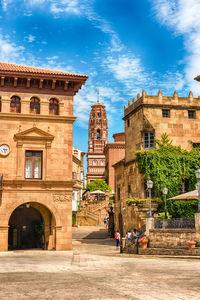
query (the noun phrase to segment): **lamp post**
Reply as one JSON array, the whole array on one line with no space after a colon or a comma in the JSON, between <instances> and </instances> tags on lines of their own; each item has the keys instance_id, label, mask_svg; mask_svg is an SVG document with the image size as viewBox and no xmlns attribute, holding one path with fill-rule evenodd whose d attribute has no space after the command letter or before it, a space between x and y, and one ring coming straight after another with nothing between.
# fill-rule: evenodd
<instances>
[{"instance_id":1,"label":"lamp post","mask_svg":"<svg viewBox=\"0 0 200 300\"><path fill-rule=\"evenodd\" d=\"M198 181L198 213L200 213L200 168L196 170L195 174Z\"/></svg>"},{"instance_id":2,"label":"lamp post","mask_svg":"<svg viewBox=\"0 0 200 300\"><path fill-rule=\"evenodd\" d=\"M149 180L147 182L147 187L149 191L149 218L153 217L152 216L151 209L151 190L153 187L153 181Z\"/></svg>"},{"instance_id":3,"label":"lamp post","mask_svg":"<svg viewBox=\"0 0 200 300\"><path fill-rule=\"evenodd\" d=\"M168 190L165 186L163 189L163 192L165 200L165 219L167 219L167 215L166 202L166 196L168 192Z\"/></svg>"}]
</instances>

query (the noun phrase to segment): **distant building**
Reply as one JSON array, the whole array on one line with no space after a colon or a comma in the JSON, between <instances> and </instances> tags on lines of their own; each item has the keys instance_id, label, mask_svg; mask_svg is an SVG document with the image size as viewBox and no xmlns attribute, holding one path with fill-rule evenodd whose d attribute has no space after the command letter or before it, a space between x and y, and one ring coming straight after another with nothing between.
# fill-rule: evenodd
<instances>
[{"instance_id":1,"label":"distant building","mask_svg":"<svg viewBox=\"0 0 200 300\"><path fill-rule=\"evenodd\" d=\"M114 171L113 164L124 158L125 154L125 132L119 132L121 133L116 133L113 135L114 141L115 142L107 143L104 150L105 156L106 166L105 173L105 177L108 184L112 189L114 192Z\"/></svg>"},{"instance_id":2,"label":"distant building","mask_svg":"<svg viewBox=\"0 0 200 300\"><path fill-rule=\"evenodd\" d=\"M80 202L82 199L82 192L85 186L84 177L84 171L83 167L84 159L85 152L84 152L80 150L75 147L73 147L73 153L72 158L73 162L72 169L72 178L74 182L73 188L72 205L72 225L77 225L76 216L79 206Z\"/></svg>"},{"instance_id":3,"label":"distant building","mask_svg":"<svg viewBox=\"0 0 200 300\"><path fill-rule=\"evenodd\" d=\"M72 191L74 183L72 179L72 157L73 123L76 119L73 114L73 97L87 80L87 76L65 72L6 63L0 63L0 169L3 176L3 187L1 186L0 221L0 251L8 251L8 245L12 249L42 248L50 250L72 250L72 226L71 222L72 210Z\"/></svg>"},{"instance_id":4,"label":"distant building","mask_svg":"<svg viewBox=\"0 0 200 300\"><path fill-rule=\"evenodd\" d=\"M89 122L89 137L88 141L87 164L87 182L89 183L97 179L105 179L105 156L104 152L105 146L108 141L108 126L107 117L106 113L105 106L99 102L98 102L91 106Z\"/></svg>"}]
</instances>

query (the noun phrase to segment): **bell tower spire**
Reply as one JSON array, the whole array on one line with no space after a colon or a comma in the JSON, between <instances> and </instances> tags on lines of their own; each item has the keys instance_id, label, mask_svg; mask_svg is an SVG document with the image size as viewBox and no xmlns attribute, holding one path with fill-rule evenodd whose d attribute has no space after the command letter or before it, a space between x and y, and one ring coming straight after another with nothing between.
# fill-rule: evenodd
<instances>
[{"instance_id":1,"label":"bell tower spire","mask_svg":"<svg viewBox=\"0 0 200 300\"><path fill-rule=\"evenodd\" d=\"M99 91L98 96L97 103L91 106L91 109L89 121L89 137L88 141L87 164L87 181L88 183L96 179L105 179L105 157L104 152L105 146L108 141L108 126L107 117L106 113L105 106L99 102Z\"/></svg>"}]
</instances>

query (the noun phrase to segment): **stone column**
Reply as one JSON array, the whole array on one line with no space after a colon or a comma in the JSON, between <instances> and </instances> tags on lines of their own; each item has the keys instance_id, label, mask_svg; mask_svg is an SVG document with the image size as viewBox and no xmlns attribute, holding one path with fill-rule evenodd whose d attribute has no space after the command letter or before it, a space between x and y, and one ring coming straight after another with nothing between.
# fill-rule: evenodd
<instances>
[{"instance_id":1,"label":"stone column","mask_svg":"<svg viewBox=\"0 0 200 300\"><path fill-rule=\"evenodd\" d=\"M0 251L8 251L8 230L9 226L0 226Z\"/></svg>"},{"instance_id":2,"label":"stone column","mask_svg":"<svg viewBox=\"0 0 200 300\"><path fill-rule=\"evenodd\" d=\"M1 101L2 105L1 110L2 113L10 113L10 99L7 97L2 97Z\"/></svg>"},{"instance_id":3,"label":"stone column","mask_svg":"<svg viewBox=\"0 0 200 300\"><path fill-rule=\"evenodd\" d=\"M24 157L23 159L22 143L23 142L19 141L17 143L17 152L16 167L16 177L17 179L21 179L22 177L22 172L23 168L22 164L24 160L22 160L26 158Z\"/></svg>"},{"instance_id":4,"label":"stone column","mask_svg":"<svg viewBox=\"0 0 200 300\"><path fill-rule=\"evenodd\" d=\"M195 216L195 225L196 233L199 233L200 235L200 213L196 213Z\"/></svg>"},{"instance_id":5,"label":"stone column","mask_svg":"<svg viewBox=\"0 0 200 300\"><path fill-rule=\"evenodd\" d=\"M146 221L146 235L149 236L149 231L150 229L154 229L154 218L147 218Z\"/></svg>"},{"instance_id":6,"label":"stone column","mask_svg":"<svg viewBox=\"0 0 200 300\"><path fill-rule=\"evenodd\" d=\"M24 114L29 114L30 112L30 99L25 98L27 99L23 100L21 100L21 113Z\"/></svg>"}]
</instances>

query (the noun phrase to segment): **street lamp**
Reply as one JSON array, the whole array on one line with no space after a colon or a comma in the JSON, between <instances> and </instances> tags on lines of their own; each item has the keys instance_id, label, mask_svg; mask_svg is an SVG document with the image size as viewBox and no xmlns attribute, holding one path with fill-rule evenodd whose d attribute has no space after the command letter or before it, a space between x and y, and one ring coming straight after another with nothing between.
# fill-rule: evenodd
<instances>
[{"instance_id":1,"label":"street lamp","mask_svg":"<svg viewBox=\"0 0 200 300\"><path fill-rule=\"evenodd\" d=\"M151 209L151 190L153 187L153 181L149 180L147 182L147 187L149 191L149 218L153 217L152 216Z\"/></svg>"},{"instance_id":2,"label":"street lamp","mask_svg":"<svg viewBox=\"0 0 200 300\"><path fill-rule=\"evenodd\" d=\"M168 190L165 186L163 189L163 193L165 198L165 219L167 219L167 215L166 204L166 196L168 192Z\"/></svg>"},{"instance_id":3,"label":"street lamp","mask_svg":"<svg viewBox=\"0 0 200 300\"><path fill-rule=\"evenodd\" d=\"M198 181L198 213L200 213L200 168L196 170L195 173L196 177Z\"/></svg>"}]
</instances>

